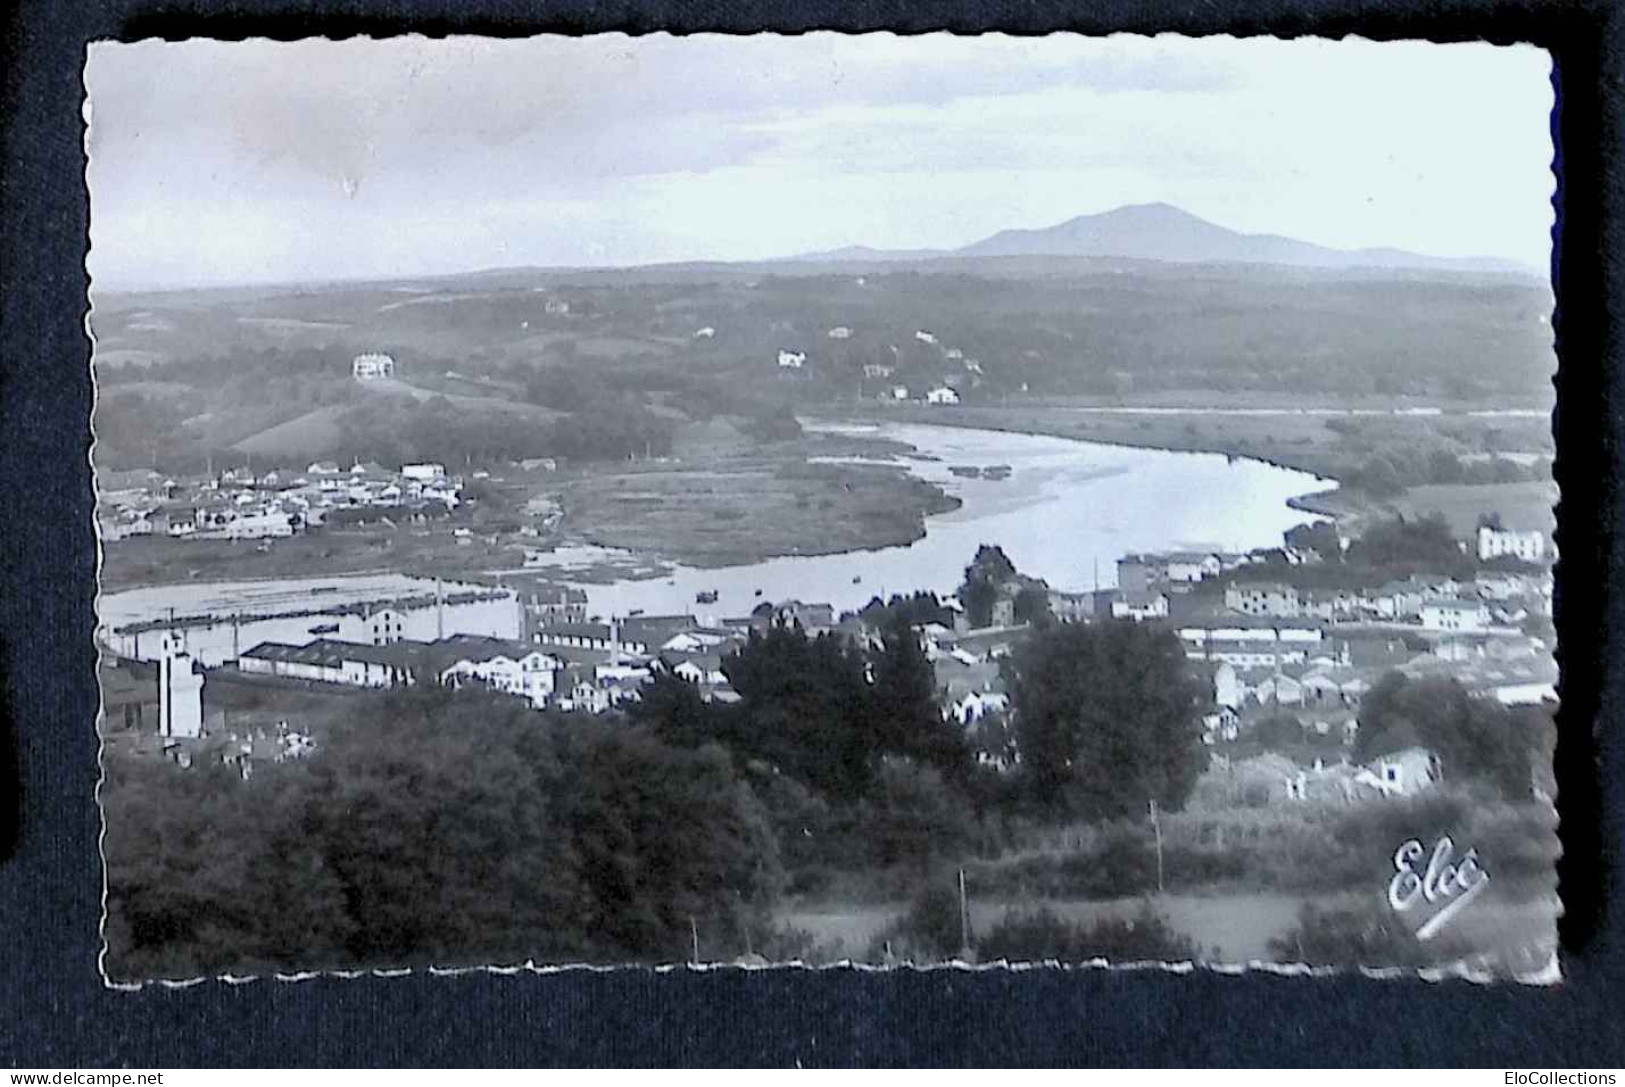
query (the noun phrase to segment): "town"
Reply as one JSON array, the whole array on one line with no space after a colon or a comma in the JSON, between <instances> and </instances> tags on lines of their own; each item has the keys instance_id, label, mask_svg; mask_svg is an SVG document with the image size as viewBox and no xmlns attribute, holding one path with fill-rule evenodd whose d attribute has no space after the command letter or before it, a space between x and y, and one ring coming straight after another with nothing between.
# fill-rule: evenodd
<instances>
[{"instance_id":1,"label":"town","mask_svg":"<svg viewBox=\"0 0 1625 1087\"><path fill-rule=\"evenodd\" d=\"M1063 593L1018 572L995 546L975 607L955 595L916 594L913 629L932 668L940 713L976 736L1003 729L1011 712L1007 657L1053 623L1156 623L1174 630L1207 698L1200 725L1215 768L1246 758L1274 767L1281 797L1301 795L1303 772L1357 779L1384 793L1422 788L1447 769L1431 751L1392 751L1367 766L1352 762L1363 696L1388 674L1452 678L1474 695L1508 706L1555 703L1555 665L1550 654L1553 553L1540 529L1511 530L1486 513L1472 538L1450 541L1440 520L1379 527L1400 551L1372 559L1369 541L1344 537L1330 521L1288 531L1281 546L1248 552L1184 551L1125 555L1117 561L1115 588ZM289 715L228 728L228 705L245 690L274 704L277 691L311 694L412 687L480 688L515 698L538 710L602 714L621 709L661 672L690 683L702 701L734 702L728 662L751 638L777 626L839 639L861 651L878 647L897 597L841 614L829 603L765 600L748 614L590 615L585 589L539 576L524 587L421 580L352 593L318 589L298 603L250 601L103 628L109 743L191 765L213 757L249 776L258 760L315 754L320 731ZM141 496L109 494L110 521L130 533L273 541L356 513L417 519L443 517L460 506L461 482L438 465L356 465L344 471L329 462L290 479L230 470L188 488L162 480L163 506L141 511ZM982 744L977 758L1000 770L1020 759L1014 745ZM1302 767L1282 755L1314 751ZM1374 575L1406 568L1403 578Z\"/></svg>"}]
</instances>

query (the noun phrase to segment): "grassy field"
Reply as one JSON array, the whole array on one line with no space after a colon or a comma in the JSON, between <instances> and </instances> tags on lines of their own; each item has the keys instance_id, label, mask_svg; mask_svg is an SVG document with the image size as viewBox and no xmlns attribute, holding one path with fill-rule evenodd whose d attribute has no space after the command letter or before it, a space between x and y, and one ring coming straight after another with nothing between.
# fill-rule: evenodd
<instances>
[{"instance_id":1,"label":"grassy field","mask_svg":"<svg viewBox=\"0 0 1625 1087\"><path fill-rule=\"evenodd\" d=\"M315 459L341 446L345 433L342 421L349 405L327 405L259 432L236 443L234 448L245 453L275 458L304 455Z\"/></svg>"},{"instance_id":2,"label":"grassy field","mask_svg":"<svg viewBox=\"0 0 1625 1087\"><path fill-rule=\"evenodd\" d=\"M1509 527L1539 528L1549 533L1554 520L1553 507L1558 498L1558 488L1553 481L1531 481L1518 483L1474 485L1431 485L1412 488L1389 503L1392 508L1409 516L1441 512L1458 535L1468 535L1476 530L1477 518L1481 512L1498 512Z\"/></svg>"},{"instance_id":3,"label":"grassy field","mask_svg":"<svg viewBox=\"0 0 1625 1087\"><path fill-rule=\"evenodd\" d=\"M1106 918L1132 918L1148 900L1175 931L1193 941L1199 961L1234 964L1284 961L1271 949L1271 941L1284 938L1296 927L1300 909L1309 904L1324 910L1357 908L1369 904L1370 897L1350 894L1302 895L1271 893L1224 893L1211 895L1187 894L1093 900L1053 899L1015 901L969 897L968 910L972 932L988 932L1010 913L1031 913L1043 907L1069 923L1087 925ZM1452 929L1466 945L1493 951L1515 972L1533 972L1546 962L1555 947L1556 900L1551 898L1511 899L1484 897L1452 923ZM787 907L774 916L777 924L808 936L816 961L868 960L870 951L907 909L905 901L878 905L846 907L831 903Z\"/></svg>"},{"instance_id":4,"label":"grassy field","mask_svg":"<svg viewBox=\"0 0 1625 1087\"><path fill-rule=\"evenodd\" d=\"M592 473L564 483L560 493L567 536L600 545L657 553L693 565L726 566L776 555L824 554L905 544L924 536L924 516L953 509L958 503L935 486L911 477L901 468L847 465L808 465L798 459L750 456Z\"/></svg>"}]
</instances>

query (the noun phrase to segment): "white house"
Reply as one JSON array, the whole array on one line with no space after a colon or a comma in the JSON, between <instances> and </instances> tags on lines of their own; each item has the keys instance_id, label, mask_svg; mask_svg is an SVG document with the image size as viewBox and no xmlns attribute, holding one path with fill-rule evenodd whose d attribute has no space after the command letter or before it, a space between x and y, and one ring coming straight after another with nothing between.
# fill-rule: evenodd
<instances>
[{"instance_id":1,"label":"white house","mask_svg":"<svg viewBox=\"0 0 1625 1087\"><path fill-rule=\"evenodd\" d=\"M1357 780L1380 790L1387 795L1411 795L1430 787L1442 778L1442 768L1438 756L1423 747L1410 747L1381 757L1360 773Z\"/></svg>"},{"instance_id":2,"label":"white house","mask_svg":"<svg viewBox=\"0 0 1625 1087\"><path fill-rule=\"evenodd\" d=\"M1480 524L1477 530L1477 549L1480 562L1503 557L1512 557L1524 562L1539 562L1544 556L1545 549L1543 532L1536 530L1522 532L1501 528L1498 524Z\"/></svg>"},{"instance_id":3,"label":"white house","mask_svg":"<svg viewBox=\"0 0 1625 1087\"><path fill-rule=\"evenodd\" d=\"M939 386L928 391L926 395L926 403L934 405L955 405L961 402L959 395L954 389L944 386Z\"/></svg>"},{"instance_id":4,"label":"white house","mask_svg":"<svg viewBox=\"0 0 1625 1087\"><path fill-rule=\"evenodd\" d=\"M555 688L555 675L563 666L563 661L537 650L511 656L500 654L484 659L464 657L443 670L440 677L442 684L457 687L472 680L481 682L494 690L525 698L536 708L543 708L553 696Z\"/></svg>"},{"instance_id":5,"label":"white house","mask_svg":"<svg viewBox=\"0 0 1625 1087\"><path fill-rule=\"evenodd\" d=\"M992 713L1002 713L1008 708L1009 698L1005 693L982 691L972 691L950 705L949 712L961 725L971 725Z\"/></svg>"},{"instance_id":6,"label":"white house","mask_svg":"<svg viewBox=\"0 0 1625 1087\"><path fill-rule=\"evenodd\" d=\"M1114 592L1111 599L1111 614L1114 619L1125 619L1138 622L1143 621L1168 618L1169 612L1169 599L1165 593L1150 591L1129 591Z\"/></svg>"},{"instance_id":7,"label":"white house","mask_svg":"<svg viewBox=\"0 0 1625 1087\"><path fill-rule=\"evenodd\" d=\"M1225 587L1224 601L1227 609L1247 615L1281 618L1297 618L1301 613L1301 601L1298 591L1291 586L1279 583L1233 583Z\"/></svg>"},{"instance_id":8,"label":"white house","mask_svg":"<svg viewBox=\"0 0 1625 1087\"><path fill-rule=\"evenodd\" d=\"M1436 631L1457 631L1478 632L1486 629L1492 624L1488 607L1483 601L1438 599L1423 603L1420 610L1422 629Z\"/></svg>"},{"instance_id":9,"label":"white house","mask_svg":"<svg viewBox=\"0 0 1625 1087\"><path fill-rule=\"evenodd\" d=\"M873 363L866 363L863 368L865 378L871 380L877 380L891 377L895 371L894 367L885 364Z\"/></svg>"},{"instance_id":10,"label":"white house","mask_svg":"<svg viewBox=\"0 0 1625 1087\"><path fill-rule=\"evenodd\" d=\"M714 338L716 331L714 327L710 326L706 326L698 329L693 333L693 337L697 339L707 339Z\"/></svg>"},{"instance_id":11,"label":"white house","mask_svg":"<svg viewBox=\"0 0 1625 1087\"><path fill-rule=\"evenodd\" d=\"M1238 710L1245 701L1246 688L1234 666L1227 662L1220 662L1214 671L1213 681L1214 689L1214 703L1219 706Z\"/></svg>"},{"instance_id":12,"label":"white house","mask_svg":"<svg viewBox=\"0 0 1625 1087\"><path fill-rule=\"evenodd\" d=\"M852 333L850 328L843 326L838 326L828 330L827 337L832 340L846 340L850 338Z\"/></svg>"},{"instance_id":13,"label":"white house","mask_svg":"<svg viewBox=\"0 0 1625 1087\"><path fill-rule=\"evenodd\" d=\"M1276 703L1280 705L1301 705L1304 699L1302 684L1291 676L1281 672L1274 677L1273 696Z\"/></svg>"},{"instance_id":14,"label":"white house","mask_svg":"<svg viewBox=\"0 0 1625 1087\"><path fill-rule=\"evenodd\" d=\"M1218 575L1223 568L1218 554L1191 552L1172 552L1163 556L1166 580L1193 583Z\"/></svg>"},{"instance_id":15,"label":"white house","mask_svg":"<svg viewBox=\"0 0 1625 1087\"><path fill-rule=\"evenodd\" d=\"M238 655L237 666L244 673L336 684L356 687L383 688L412 684L416 679L407 653L397 652L382 645L370 646L322 638L301 646L272 642L263 642Z\"/></svg>"},{"instance_id":16,"label":"white house","mask_svg":"<svg viewBox=\"0 0 1625 1087\"><path fill-rule=\"evenodd\" d=\"M423 482L430 482L446 476L445 465L438 463L427 462L414 464L402 464L401 475L407 479Z\"/></svg>"},{"instance_id":17,"label":"white house","mask_svg":"<svg viewBox=\"0 0 1625 1087\"><path fill-rule=\"evenodd\" d=\"M374 380L384 378L393 378L395 374L395 360L387 354L375 353L367 353L355 357L351 366L354 379L360 381Z\"/></svg>"},{"instance_id":18,"label":"white house","mask_svg":"<svg viewBox=\"0 0 1625 1087\"><path fill-rule=\"evenodd\" d=\"M1475 588L1482 599L1493 601L1508 601L1536 594L1528 579L1512 573L1484 571L1479 573L1475 581Z\"/></svg>"},{"instance_id":19,"label":"white house","mask_svg":"<svg viewBox=\"0 0 1625 1087\"><path fill-rule=\"evenodd\" d=\"M896 401L906 401L909 397L909 391L907 386L899 385L892 387L891 392L892 399Z\"/></svg>"},{"instance_id":20,"label":"white house","mask_svg":"<svg viewBox=\"0 0 1625 1087\"><path fill-rule=\"evenodd\" d=\"M1413 579L1386 583L1362 600L1363 605L1383 619L1404 619L1419 615L1425 596L1423 584Z\"/></svg>"},{"instance_id":21,"label":"white house","mask_svg":"<svg viewBox=\"0 0 1625 1087\"><path fill-rule=\"evenodd\" d=\"M790 351L781 349L778 353L777 361L780 368L800 370L806 362L806 352Z\"/></svg>"}]
</instances>

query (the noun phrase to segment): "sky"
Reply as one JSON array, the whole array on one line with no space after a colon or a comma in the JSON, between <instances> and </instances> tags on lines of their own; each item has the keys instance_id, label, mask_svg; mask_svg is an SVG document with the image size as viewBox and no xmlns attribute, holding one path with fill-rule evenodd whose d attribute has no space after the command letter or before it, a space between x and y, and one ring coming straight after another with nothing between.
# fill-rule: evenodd
<instances>
[{"instance_id":1,"label":"sky","mask_svg":"<svg viewBox=\"0 0 1625 1087\"><path fill-rule=\"evenodd\" d=\"M1391 246L1436 256L1490 256L1547 266L1552 218L1550 57L1534 47L1402 42L1054 35L1040 38L812 34L805 36L383 39L92 44L86 67L92 280L106 290L407 277L511 266L633 265L671 261L766 259L856 244L885 248L952 248L1007 228L1037 228L1126 204L1167 202L1234 230L1282 234L1333 247Z\"/></svg>"}]
</instances>

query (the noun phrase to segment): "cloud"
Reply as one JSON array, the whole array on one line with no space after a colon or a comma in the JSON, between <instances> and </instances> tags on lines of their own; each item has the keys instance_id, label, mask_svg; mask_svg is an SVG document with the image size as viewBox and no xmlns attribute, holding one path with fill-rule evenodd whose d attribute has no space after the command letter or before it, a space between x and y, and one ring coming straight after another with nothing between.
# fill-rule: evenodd
<instances>
[{"instance_id":1,"label":"cloud","mask_svg":"<svg viewBox=\"0 0 1625 1087\"><path fill-rule=\"evenodd\" d=\"M1444 252L1500 252L1540 262L1550 214L1543 55L1480 45L1065 36L1037 38L812 34L807 36L585 38L95 43L86 66L95 272L101 277L197 281L425 273L521 260L579 262L763 256L843 244L945 246L1010 226L1035 226L1121 203L1163 199L1240 229L1286 232L1334 245L1393 245Z\"/></svg>"}]
</instances>

